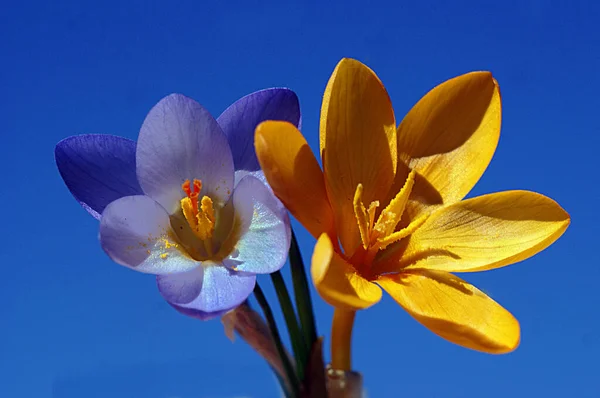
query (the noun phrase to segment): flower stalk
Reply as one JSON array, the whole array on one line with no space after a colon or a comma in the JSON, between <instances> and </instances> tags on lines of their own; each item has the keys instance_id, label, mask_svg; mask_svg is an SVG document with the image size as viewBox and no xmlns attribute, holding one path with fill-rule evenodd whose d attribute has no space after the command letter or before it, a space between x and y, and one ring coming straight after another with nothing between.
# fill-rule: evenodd
<instances>
[{"instance_id":1,"label":"flower stalk","mask_svg":"<svg viewBox=\"0 0 600 398\"><path fill-rule=\"evenodd\" d=\"M254 294L258 302L261 307L272 335L274 343L278 352L287 376L290 386L289 390L286 390L286 396L294 398L299 397L300 383L295 372L292 364L283 345L272 311L263 292L258 283L256 283L254 290Z\"/></svg>"},{"instance_id":2,"label":"flower stalk","mask_svg":"<svg viewBox=\"0 0 600 398\"><path fill-rule=\"evenodd\" d=\"M314 313L308 281L304 264L295 233L292 228L292 234L291 243L289 251L289 258L292 276L296 306L297 308L301 326L302 334L305 344L309 351L317 343L317 335L315 323Z\"/></svg>"},{"instance_id":3,"label":"flower stalk","mask_svg":"<svg viewBox=\"0 0 600 398\"><path fill-rule=\"evenodd\" d=\"M333 317L331 337L331 365L333 369L343 371L351 371L351 343L353 326L356 312L351 310L347 310L342 308L335 308Z\"/></svg>"},{"instance_id":4,"label":"flower stalk","mask_svg":"<svg viewBox=\"0 0 600 398\"><path fill-rule=\"evenodd\" d=\"M296 370L299 380L303 380L307 357L308 357L308 350L304 343L301 333L296 314L289 294L280 270L271 274L271 279L273 283L287 327L296 363Z\"/></svg>"}]
</instances>

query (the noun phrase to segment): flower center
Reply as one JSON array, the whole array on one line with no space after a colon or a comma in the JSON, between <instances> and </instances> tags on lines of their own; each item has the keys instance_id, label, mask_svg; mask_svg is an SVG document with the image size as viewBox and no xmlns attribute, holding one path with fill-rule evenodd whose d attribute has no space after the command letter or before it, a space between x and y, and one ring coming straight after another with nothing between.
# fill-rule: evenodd
<instances>
[{"instance_id":1,"label":"flower center","mask_svg":"<svg viewBox=\"0 0 600 398\"><path fill-rule=\"evenodd\" d=\"M366 209L362 199L363 189L362 184L358 184L355 192L353 204L355 216L358 224L362 245L354 254L351 259L352 263L369 267L378 251L384 249L390 245L412 234L425 222L429 215L423 214L410 222L408 226L397 231L396 228L401 219L405 209L414 184L415 173L412 169L404 185L394 198L390 202L386 208L382 210L376 222L375 219L376 210L379 206L379 201L372 201Z\"/></svg>"},{"instance_id":2,"label":"flower center","mask_svg":"<svg viewBox=\"0 0 600 398\"><path fill-rule=\"evenodd\" d=\"M180 201L183 214L193 233L197 237L202 241L209 257L213 255L212 239L215 228L215 213L212 199L208 196L198 197L202 188L202 181L194 179L192 185L188 179L182 184L182 188L187 196Z\"/></svg>"}]
</instances>

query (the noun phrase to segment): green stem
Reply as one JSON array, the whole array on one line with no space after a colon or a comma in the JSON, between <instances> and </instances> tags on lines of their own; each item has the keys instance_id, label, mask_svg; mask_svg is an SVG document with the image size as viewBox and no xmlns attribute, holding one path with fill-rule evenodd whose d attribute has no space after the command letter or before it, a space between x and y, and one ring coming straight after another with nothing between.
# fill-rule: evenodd
<instances>
[{"instance_id":1,"label":"green stem","mask_svg":"<svg viewBox=\"0 0 600 398\"><path fill-rule=\"evenodd\" d=\"M258 302L261 307L272 335L273 339L289 381L292 390L291 395L294 398L299 397L300 383L295 373L292 365L285 349L282 343L280 335L271 309L261 288L257 282L254 289L254 294Z\"/></svg>"},{"instance_id":2,"label":"green stem","mask_svg":"<svg viewBox=\"0 0 600 398\"><path fill-rule=\"evenodd\" d=\"M295 298L297 308L302 330L302 334L305 340L305 344L310 352L317 340L317 335L315 323L314 312L311 299L311 295L308 281L302 257L294 231L292 229L292 239L289 254Z\"/></svg>"},{"instance_id":3,"label":"green stem","mask_svg":"<svg viewBox=\"0 0 600 398\"><path fill-rule=\"evenodd\" d=\"M307 349L304 345L304 341L301 334L300 329L293 305L284 281L280 271L276 271L270 275L277 294L287 327L292 347L296 361L296 370L300 380L304 380L304 373L306 366L306 361L308 357L308 353Z\"/></svg>"}]
</instances>

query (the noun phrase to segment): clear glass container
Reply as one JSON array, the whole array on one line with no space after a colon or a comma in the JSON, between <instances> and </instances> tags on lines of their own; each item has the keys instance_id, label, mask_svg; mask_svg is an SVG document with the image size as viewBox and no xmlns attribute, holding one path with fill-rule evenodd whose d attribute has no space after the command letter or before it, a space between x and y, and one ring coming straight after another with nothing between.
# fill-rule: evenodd
<instances>
[{"instance_id":1,"label":"clear glass container","mask_svg":"<svg viewBox=\"0 0 600 398\"><path fill-rule=\"evenodd\" d=\"M326 369L326 381L329 398L364 398L363 383L363 378L360 373L353 371L345 371L333 369L329 365Z\"/></svg>"}]
</instances>

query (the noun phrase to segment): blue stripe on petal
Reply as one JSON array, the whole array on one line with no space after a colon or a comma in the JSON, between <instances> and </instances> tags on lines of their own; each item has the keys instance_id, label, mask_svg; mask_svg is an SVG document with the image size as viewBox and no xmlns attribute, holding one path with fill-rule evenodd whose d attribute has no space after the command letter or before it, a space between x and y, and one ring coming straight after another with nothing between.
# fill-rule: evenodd
<instances>
[{"instance_id":1,"label":"blue stripe on petal","mask_svg":"<svg viewBox=\"0 0 600 398\"><path fill-rule=\"evenodd\" d=\"M284 88L272 88L252 93L236 101L221 114L217 120L229 140L236 170L242 170L255 171L260 169L254 147L254 135L256 126L265 120L276 120L287 121L298 127L300 120L300 108L297 95L291 90Z\"/></svg>"},{"instance_id":2,"label":"blue stripe on petal","mask_svg":"<svg viewBox=\"0 0 600 398\"><path fill-rule=\"evenodd\" d=\"M192 99L179 94L172 94L162 99L149 113L144 121L139 136L136 155L138 180L145 194L157 201L172 215L180 207L180 199L185 196L181 186L185 180L200 179L203 185L201 195L208 195L220 205L226 203L233 189L234 169L230 147L226 137L216 121L205 108Z\"/></svg>"},{"instance_id":3,"label":"blue stripe on petal","mask_svg":"<svg viewBox=\"0 0 600 398\"><path fill-rule=\"evenodd\" d=\"M55 160L60 173L69 190L78 202L95 218L100 219L100 215L109 203L124 196L139 195L143 193L137 180L135 165L135 155L136 145L135 141L116 136L95 134L69 137L59 142L55 148Z\"/></svg>"},{"instance_id":4,"label":"blue stripe on petal","mask_svg":"<svg viewBox=\"0 0 600 398\"><path fill-rule=\"evenodd\" d=\"M192 259L175 239L171 228L169 216L163 207L147 196L140 195L121 198L109 204L103 213L100 222L100 243L105 252L116 262L140 272L161 275L188 271L199 266L199 262Z\"/></svg>"},{"instance_id":5,"label":"blue stripe on petal","mask_svg":"<svg viewBox=\"0 0 600 398\"><path fill-rule=\"evenodd\" d=\"M203 319L211 318L210 313L216 313L219 315L231 309L236 307L246 300L253 290L256 282L256 277L253 275L246 275L232 271L218 264L205 266L204 271L204 277L199 295L192 301L186 304L181 304L171 303L175 308L188 315Z\"/></svg>"},{"instance_id":6,"label":"blue stripe on petal","mask_svg":"<svg viewBox=\"0 0 600 398\"><path fill-rule=\"evenodd\" d=\"M223 262L227 266L243 272L260 274L273 272L279 270L285 263L290 244L290 227L287 213L281 204L274 196L263 182L252 176L245 176L237 185L233 195L233 202L236 219L241 221L241 235L233 251Z\"/></svg>"}]
</instances>

